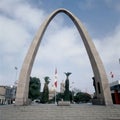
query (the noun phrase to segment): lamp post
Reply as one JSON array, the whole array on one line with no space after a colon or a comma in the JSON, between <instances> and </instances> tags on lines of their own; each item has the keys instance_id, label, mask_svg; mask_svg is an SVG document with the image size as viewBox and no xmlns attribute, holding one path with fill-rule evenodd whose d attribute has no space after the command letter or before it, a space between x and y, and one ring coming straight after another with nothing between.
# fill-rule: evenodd
<instances>
[{"instance_id":1,"label":"lamp post","mask_svg":"<svg viewBox=\"0 0 120 120\"><path fill-rule=\"evenodd\" d=\"M17 83L17 77L18 69L15 65L15 86Z\"/></svg>"}]
</instances>

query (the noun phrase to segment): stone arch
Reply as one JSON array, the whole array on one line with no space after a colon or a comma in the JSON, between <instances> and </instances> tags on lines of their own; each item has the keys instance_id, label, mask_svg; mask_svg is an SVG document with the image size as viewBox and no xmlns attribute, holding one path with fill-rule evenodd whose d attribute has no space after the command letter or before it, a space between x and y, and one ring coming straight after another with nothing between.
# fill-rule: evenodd
<instances>
[{"instance_id":1,"label":"stone arch","mask_svg":"<svg viewBox=\"0 0 120 120\"><path fill-rule=\"evenodd\" d=\"M100 86L99 88L101 92L99 94L98 89L98 87L96 87L96 98L95 101L96 104L110 105L112 104L111 93L110 95L110 90L107 77L103 64L95 47L88 33L81 22L77 17L67 10L62 8L56 10L47 17L40 27L33 41L32 42L27 54L24 60L20 73L19 77L19 81L17 89L15 104L18 105L24 105L28 104L28 93L29 81L32 68L34 61L35 58L41 41L44 33L51 20L59 13L62 12L69 16L77 28L80 34L87 52L93 70L95 82L96 86L99 81Z\"/></svg>"}]
</instances>

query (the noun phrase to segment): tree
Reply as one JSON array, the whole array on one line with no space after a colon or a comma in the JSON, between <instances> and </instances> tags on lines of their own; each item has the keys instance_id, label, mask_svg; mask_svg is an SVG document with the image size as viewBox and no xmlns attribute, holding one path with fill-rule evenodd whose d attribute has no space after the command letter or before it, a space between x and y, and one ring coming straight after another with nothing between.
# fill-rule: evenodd
<instances>
[{"instance_id":1,"label":"tree","mask_svg":"<svg viewBox=\"0 0 120 120\"><path fill-rule=\"evenodd\" d=\"M58 93L56 96L56 100L57 102L62 100L64 97L64 93Z\"/></svg>"},{"instance_id":2,"label":"tree","mask_svg":"<svg viewBox=\"0 0 120 120\"><path fill-rule=\"evenodd\" d=\"M72 90L75 95L79 92L81 92L81 90L79 89L74 87Z\"/></svg>"},{"instance_id":3,"label":"tree","mask_svg":"<svg viewBox=\"0 0 120 120\"><path fill-rule=\"evenodd\" d=\"M47 103L49 99L49 90L48 85L50 81L50 79L47 75L44 79L45 81L42 95L41 102L42 103Z\"/></svg>"},{"instance_id":4,"label":"tree","mask_svg":"<svg viewBox=\"0 0 120 120\"><path fill-rule=\"evenodd\" d=\"M72 104L73 102L73 98L74 100L73 95L74 97L74 92L73 91L69 91L70 101Z\"/></svg>"},{"instance_id":5,"label":"tree","mask_svg":"<svg viewBox=\"0 0 120 120\"><path fill-rule=\"evenodd\" d=\"M91 96L87 93L82 92L78 92L74 97L74 101L77 103L81 103L79 102L85 103L89 102L91 100Z\"/></svg>"},{"instance_id":6,"label":"tree","mask_svg":"<svg viewBox=\"0 0 120 120\"><path fill-rule=\"evenodd\" d=\"M29 90L29 95L28 95L31 100L32 100L36 99L40 97L40 90L41 86L40 79L35 77L30 77Z\"/></svg>"}]
</instances>

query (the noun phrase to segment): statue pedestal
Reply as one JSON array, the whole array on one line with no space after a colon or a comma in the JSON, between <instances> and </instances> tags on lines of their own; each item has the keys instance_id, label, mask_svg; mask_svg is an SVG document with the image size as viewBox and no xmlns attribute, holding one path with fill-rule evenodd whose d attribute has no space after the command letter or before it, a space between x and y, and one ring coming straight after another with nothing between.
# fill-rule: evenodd
<instances>
[{"instance_id":1,"label":"statue pedestal","mask_svg":"<svg viewBox=\"0 0 120 120\"><path fill-rule=\"evenodd\" d=\"M70 101L59 101L57 105L60 106L70 106Z\"/></svg>"},{"instance_id":2,"label":"statue pedestal","mask_svg":"<svg viewBox=\"0 0 120 120\"><path fill-rule=\"evenodd\" d=\"M26 105L30 105L32 103L31 99L24 99L26 100L19 98L18 97L15 101L15 105L23 106Z\"/></svg>"},{"instance_id":3,"label":"statue pedestal","mask_svg":"<svg viewBox=\"0 0 120 120\"><path fill-rule=\"evenodd\" d=\"M95 105L105 105L104 101L101 99L92 99L92 104Z\"/></svg>"}]
</instances>

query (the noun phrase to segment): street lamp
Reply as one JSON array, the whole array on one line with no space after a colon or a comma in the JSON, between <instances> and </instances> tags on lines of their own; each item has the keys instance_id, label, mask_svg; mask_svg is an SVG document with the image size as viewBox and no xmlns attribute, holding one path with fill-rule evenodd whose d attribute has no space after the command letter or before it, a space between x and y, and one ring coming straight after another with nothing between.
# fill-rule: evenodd
<instances>
[{"instance_id":1,"label":"street lamp","mask_svg":"<svg viewBox=\"0 0 120 120\"><path fill-rule=\"evenodd\" d=\"M15 65L15 86L17 83L17 77L18 69Z\"/></svg>"}]
</instances>

